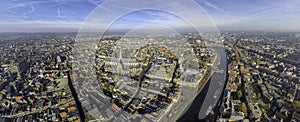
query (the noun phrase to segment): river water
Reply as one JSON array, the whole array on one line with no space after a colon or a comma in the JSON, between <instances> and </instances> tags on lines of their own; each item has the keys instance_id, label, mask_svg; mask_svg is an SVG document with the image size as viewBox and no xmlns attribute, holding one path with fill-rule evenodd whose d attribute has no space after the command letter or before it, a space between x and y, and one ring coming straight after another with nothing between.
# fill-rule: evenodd
<instances>
[{"instance_id":1,"label":"river water","mask_svg":"<svg viewBox=\"0 0 300 122\"><path fill-rule=\"evenodd\" d=\"M216 52L220 59L220 63L217 63L215 72L210 79L203 89L197 96L192 103L188 109L183 115L182 117L177 120L180 122L195 122L199 121L207 116L207 115L210 111L217 103L220 97L226 82L227 62L226 54L224 48L222 47L215 47Z\"/></svg>"}]
</instances>

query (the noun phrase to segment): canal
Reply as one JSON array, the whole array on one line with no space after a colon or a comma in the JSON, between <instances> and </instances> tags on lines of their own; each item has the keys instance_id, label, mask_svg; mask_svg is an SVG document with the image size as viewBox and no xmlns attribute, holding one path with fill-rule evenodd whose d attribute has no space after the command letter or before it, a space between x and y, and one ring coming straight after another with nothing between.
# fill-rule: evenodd
<instances>
[{"instance_id":1,"label":"canal","mask_svg":"<svg viewBox=\"0 0 300 122\"><path fill-rule=\"evenodd\" d=\"M215 72L209 80L203 89L197 96L191 104L187 111L184 113L182 117L177 120L179 122L190 122L201 121L201 119L204 119L207 115L217 103L219 100L226 83L227 62L226 54L224 48L222 47L215 47L215 51L216 51L218 57L216 58L220 58L219 62L217 62L215 66L214 64L215 70Z\"/></svg>"}]
</instances>

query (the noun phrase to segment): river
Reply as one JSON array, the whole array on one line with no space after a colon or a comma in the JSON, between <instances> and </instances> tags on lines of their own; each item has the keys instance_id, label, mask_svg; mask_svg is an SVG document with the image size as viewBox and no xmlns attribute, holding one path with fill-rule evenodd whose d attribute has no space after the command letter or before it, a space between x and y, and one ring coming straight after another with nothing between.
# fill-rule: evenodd
<instances>
[{"instance_id":1,"label":"river","mask_svg":"<svg viewBox=\"0 0 300 122\"><path fill-rule=\"evenodd\" d=\"M177 120L177 121L182 122L190 122L201 121L201 119L205 118L210 110L216 105L223 91L226 81L227 64L227 60L225 51L223 47L215 47L215 50L220 59L217 63L215 72L210 79L203 89L197 96L192 103L188 109L183 115L182 117Z\"/></svg>"}]
</instances>

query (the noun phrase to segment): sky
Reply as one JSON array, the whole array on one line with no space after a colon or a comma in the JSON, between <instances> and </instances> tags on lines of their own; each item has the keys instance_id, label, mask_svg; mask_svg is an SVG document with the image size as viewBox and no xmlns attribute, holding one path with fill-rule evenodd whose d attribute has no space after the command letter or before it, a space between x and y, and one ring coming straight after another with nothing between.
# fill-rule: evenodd
<instances>
[{"instance_id":1,"label":"sky","mask_svg":"<svg viewBox=\"0 0 300 122\"><path fill-rule=\"evenodd\" d=\"M119 6L115 6L109 3L115 4L119 0L1 0L0 7L0 32L76 32L88 21L90 25L91 18L87 19L98 8L102 8L97 10L99 14L98 20L92 21L100 29L104 24L108 24L111 20L105 19L111 17L118 13L119 10L128 6L140 6L144 2L141 0L137 0L134 2L124 3L125 0L120 0ZM195 18L195 21L201 19L206 13L214 25L218 29L222 31L237 31L241 30L250 31L300 31L300 0L194 0L195 3L203 9L203 10L197 11L198 8L179 7L185 4L177 5L168 5L168 3L155 2L150 6L164 6L175 7L182 10L181 13ZM157 24L157 23L168 26L184 27L187 24L179 17L173 14L158 10L140 10L131 13L115 21L114 25L116 29L123 29L141 26L148 24ZM200 12L204 10L205 14ZM200 23L207 23L201 21ZM108 5L102 5L106 3Z\"/></svg>"}]
</instances>

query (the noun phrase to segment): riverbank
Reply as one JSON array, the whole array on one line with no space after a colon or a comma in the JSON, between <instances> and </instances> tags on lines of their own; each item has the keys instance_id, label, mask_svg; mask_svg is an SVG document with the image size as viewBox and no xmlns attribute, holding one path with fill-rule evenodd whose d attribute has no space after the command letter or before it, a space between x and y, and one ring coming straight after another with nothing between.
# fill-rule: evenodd
<instances>
[{"instance_id":1,"label":"riverbank","mask_svg":"<svg viewBox=\"0 0 300 122\"><path fill-rule=\"evenodd\" d=\"M227 72L227 61L226 54L223 48L221 47L217 47L216 49L218 52L221 59L219 65L217 65L218 70L222 70L223 72L224 73L216 73L218 72L213 73L213 75L203 89L197 96L192 103L188 109L181 118L178 119L178 121L183 121L181 122L188 121L201 121L202 118L205 118L208 109L210 109L217 104L222 95L224 88L224 87L226 84L226 75L224 72Z\"/></svg>"}]
</instances>

